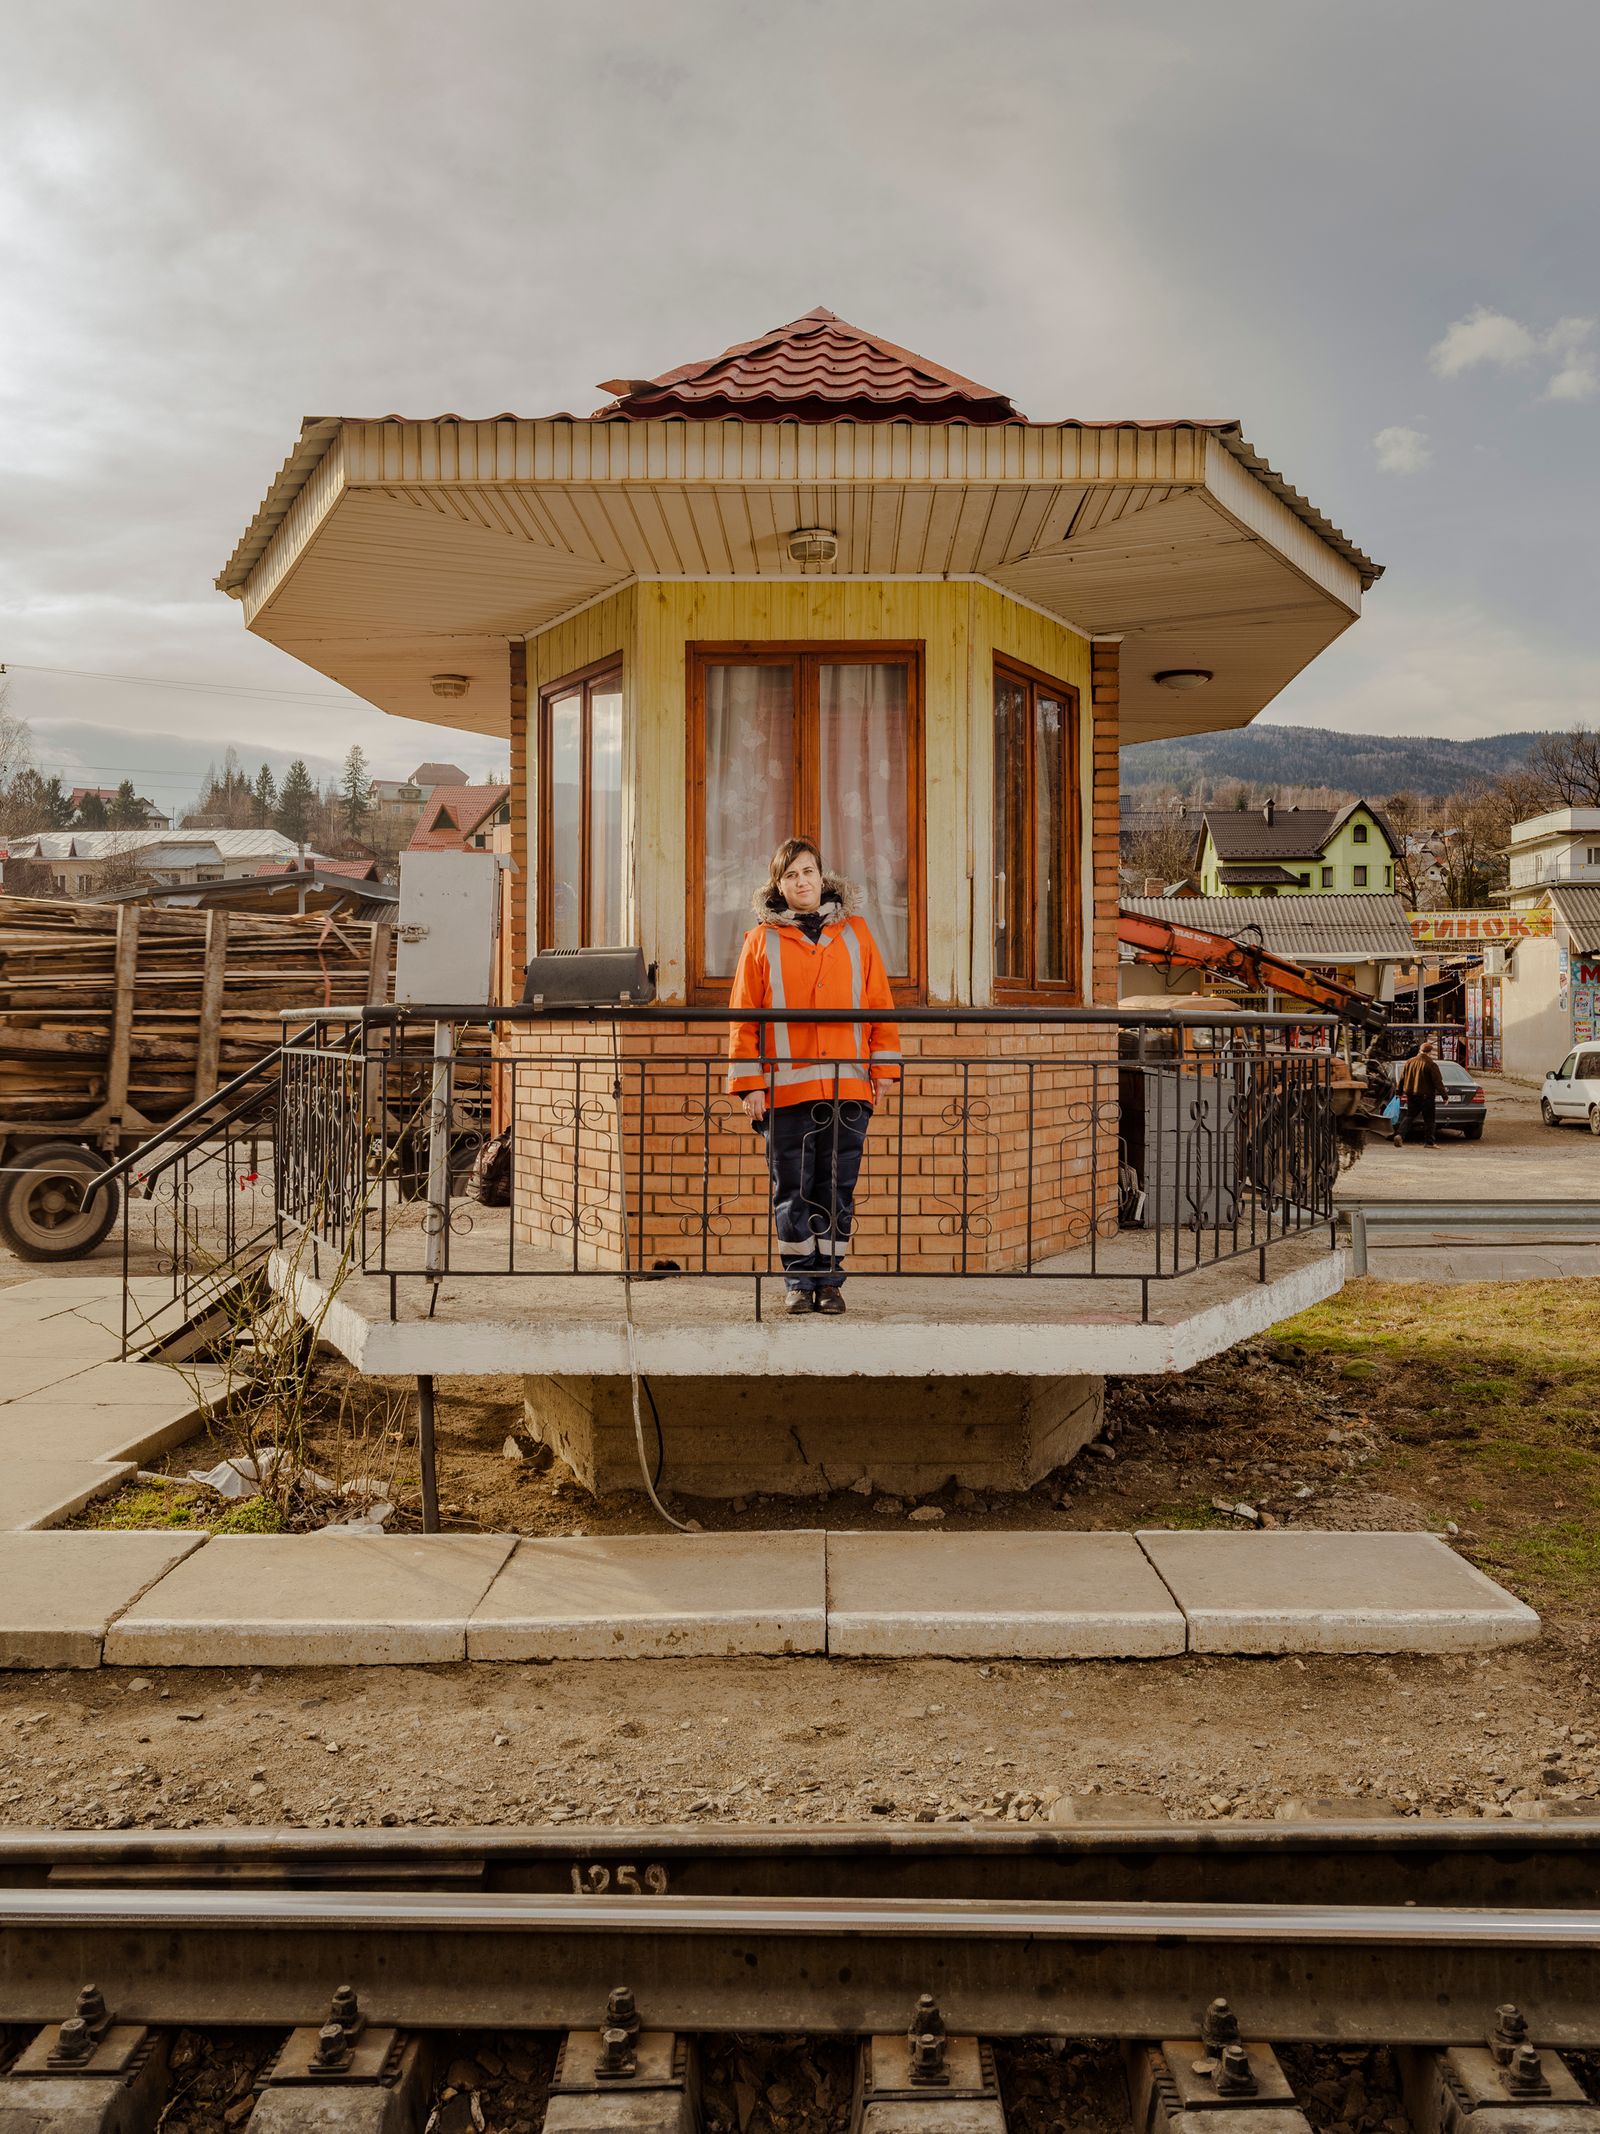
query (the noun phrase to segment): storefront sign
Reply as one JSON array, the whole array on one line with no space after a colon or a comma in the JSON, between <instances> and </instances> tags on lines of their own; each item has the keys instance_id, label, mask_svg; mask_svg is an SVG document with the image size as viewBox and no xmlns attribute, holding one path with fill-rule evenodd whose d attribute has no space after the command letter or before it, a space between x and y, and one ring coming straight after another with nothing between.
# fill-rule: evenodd
<instances>
[{"instance_id":1,"label":"storefront sign","mask_svg":"<svg viewBox=\"0 0 1600 2134\"><path fill-rule=\"evenodd\" d=\"M1418 943L1465 943L1508 942L1552 936L1554 913L1549 906L1520 911L1444 911L1407 914L1413 938Z\"/></svg>"}]
</instances>

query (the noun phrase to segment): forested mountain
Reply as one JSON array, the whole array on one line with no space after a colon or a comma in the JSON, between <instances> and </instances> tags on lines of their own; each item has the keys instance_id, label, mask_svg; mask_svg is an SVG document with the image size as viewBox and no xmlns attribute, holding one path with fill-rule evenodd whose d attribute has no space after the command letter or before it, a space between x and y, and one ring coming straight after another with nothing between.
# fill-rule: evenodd
<instances>
[{"instance_id":1,"label":"forested mountain","mask_svg":"<svg viewBox=\"0 0 1600 2134\"><path fill-rule=\"evenodd\" d=\"M1539 735L1535 732L1515 732L1464 740L1348 733L1310 727L1258 723L1241 729L1131 746L1122 751L1121 780L1124 793L1145 789L1176 790L1193 799L1226 799L1230 786L1324 788L1351 796L1380 797L1408 790L1422 797L1442 797L1522 766Z\"/></svg>"}]
</instances>

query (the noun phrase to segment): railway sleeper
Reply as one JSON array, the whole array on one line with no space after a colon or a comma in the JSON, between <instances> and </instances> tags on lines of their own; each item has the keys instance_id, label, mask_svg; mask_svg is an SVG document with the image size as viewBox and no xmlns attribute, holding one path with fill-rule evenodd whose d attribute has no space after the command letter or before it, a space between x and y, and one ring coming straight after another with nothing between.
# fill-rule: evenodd
<instances>
[{"instance_id":1,"label":"railway sleeper","mask_svg":"<svg viewBox=\"0 0 1600 2134\"><path fill-rule=\"evenodd\" d=\"M542 2134L697 2134L700 2122L697 2055L691 2038L671 2031L645 2029L631 1990L620 1986L611 1992L599 2030L565 2032L557 2053Z\"/></svg>"},{"instance_id":2,"label":"railway sleeper","mask_svg":"<svg viewBox=\"0 0 1600 2134\"><path fill-rule=\"evenodd\" d=\"M948 2034L934 1996L922 1995L906 2033L874 2035L860 2040L851 2134L1005 2134L1006 2122L991 2048L974 2035Z\"/></svg>"},{"instance_id":3,"label":"railway sleeper","mask_svg":"<svg viewBox=\"0 0 1600 2134\"><path fill-rule=\"evenodd\" d=\"M1311 2134L1308 2120L1296 2105L1293 2090L1270 2044L1243 2040L1236 2016L1225 1999L1217 1998L1207 2007L1199 2038L1165 2039L1156 2044L1129 2040L1124 2047L1133 2134Z\"/></svg>"},{"instance_id":4,"label":"railway sleeper","mask_svg":"<svg viewBox=\"0 0 1600 2134\"><path fill-rule=\"evenodd\" d=\"M1414 2134L1600 2134L1600 2107L1594 2105L1558 2053L1534 2045L1526 2018L1514 2003L1499 2006L1494 2029L1482 2045L1460 2045L1436 2050L1402 2049L1396 2054L1405 2104Z\"/></svg>"},{"instance_id":5,"label":"railway sleeper","mask_svg":"<svg viewBox=\"0 0 1600 2134\"><path fill-rule=\"evenodd\" d=\"M117 2024L95 1985L82 1987L72 2016L42 2029L23 2049L0 2082L0 2134L144 2134L156 2124L169 2091L170 2033L137 2024Z\"/></svg>"}]
</instances>

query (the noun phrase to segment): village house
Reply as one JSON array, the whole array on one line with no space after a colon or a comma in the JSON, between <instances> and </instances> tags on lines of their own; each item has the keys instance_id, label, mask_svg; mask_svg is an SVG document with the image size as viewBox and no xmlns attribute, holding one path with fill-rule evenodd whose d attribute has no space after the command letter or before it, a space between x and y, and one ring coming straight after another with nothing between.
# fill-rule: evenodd
<instances>
[{"instance_id":1,"label":"village house","mask_svg":"<svg viewBox=\"0 0 1600 2134\"><path fill-rule=\"evenodd\" d=\"M1570 806L1552 810L1513 824L1507 849L1507 884L1497 895L1515 909L1540 902L1546 888L1569 885L1600 885L1600 808Z\"/></svg>"},{"instance_id":2,"label":"village house","mask_svg":"<svg viewBox=\"0 0 1600 2134\"><path fill-rule=\"evenodd\" d=\"M435 786L428 794L406 849L410 851L468 850L495 850L494 833L511 822L510 787L504 784L463 784Z\"/></svg>"},{"instance_id":3,"label":"village house","mask_svg":"<svg viewBox=\"0 0 1600 2134\"><path fill-rule=\"evenodd\" d=\"M1283 808L1270 799L1259 809L1205 809L1195 845L1193 871L1202 896L1287 896L1307 894L1387 894L1395 889L1395 863L1402 849L1382 812L1364 800L1353 800L1334 810Z\"/></svg>"},{"instance_id":4,"label":"village house","mask_svg":"<svg viewBox=\"0 0 1600 2134\"><path fill-rule=\"evenodd\" d=\"M163 887L236 880L256 873L264 861L295 859L300 851L293 841L272 830L119 829L42 832L14 835L7 841L10 861L46 863L54 893L69 897L90 897L128 887L135 881Z\"/></svg>"},{"instance_id":5,"label":"village house","mask_svg":"<svg viewBox=\"0 0 1600 2134\"><path fill-rule=\"evenodd\" d=\"M1118 746L1246 723L1355 619L1379 570L1253 450L1234 421L1029 421L1001 393L821 311L655 377L613 379L593 416L310 418L219 579L253 632L388 712L507 741L507 998L531 953L629 945L654 972L657 1008L605 1018L536 1013L497 1021L496 1104L515 1134L506 1267L548 1284L535 1311L503 1280L424 1316L365 1261L341 1292L338 1326L396 1319L348 1342L367 1370L521 1370L532 1423L597 1487L635 1476L627 1358L649 1374L669 1468L683 1487L828 1488L842 1475L1032 1480L1092 1433L1106 1368L1168 1368L1337 1288L1323 1169L1152 1202L1212 1238L1202 1257L1237 1271L1188 1307L1150 1298L1175 1267L1145 1238L1119 1238L1119 1089L1128 1085L1118 1013ZM872 1136L851 1265L864 1279L827 1343L750 1315L751 1274L774 1268L761 1148L722 1086L728 988L755 889L779 840L805 830L856 888L901 1007L906 1079ZM1325 1095L1279 1071L1238 1079L1231 1066L1220 1109L1237 1152L1268 1089L1325 1154ZM1368 841L1378 891L1392 855L1379 817L1354 809L1311 855ZM628 1266L645 1273L740 1277L622 1293L555 1278ZM1074 1286L1121 1271L1116 1300ZM1169 1120L1145 1151L1180 1148Z\"/></svg>"}]
</instances>

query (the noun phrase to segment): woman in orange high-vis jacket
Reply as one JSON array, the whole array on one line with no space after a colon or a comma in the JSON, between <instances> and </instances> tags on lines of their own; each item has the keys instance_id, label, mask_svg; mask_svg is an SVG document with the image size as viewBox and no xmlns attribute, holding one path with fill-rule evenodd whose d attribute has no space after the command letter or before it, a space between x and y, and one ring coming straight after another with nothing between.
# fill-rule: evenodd
<instances>
[{"instance_id":1,"label":"woman in orange high-vis jacket","mask_svg":"<svg viewBox=\"0 0 1600 2134\"><path fill-rule=\"evenodd\" d=\"M776 1236L785 1271L788 1313L843 1313L844 1259L853 1221L854 1197L868 1126L883 1085L901 1077L899 1029L884 1017L894 1004L880 951L865 921L853 913L850 885L823 870L817 847L806 838L790 838L779 848L754 903L758 923L744 939L729 1004L736 1009L861 1010L860 1023L735 1023L730 1038L729 1086L766 1139Z\"/></svg>"}]
</instances>

